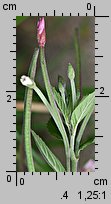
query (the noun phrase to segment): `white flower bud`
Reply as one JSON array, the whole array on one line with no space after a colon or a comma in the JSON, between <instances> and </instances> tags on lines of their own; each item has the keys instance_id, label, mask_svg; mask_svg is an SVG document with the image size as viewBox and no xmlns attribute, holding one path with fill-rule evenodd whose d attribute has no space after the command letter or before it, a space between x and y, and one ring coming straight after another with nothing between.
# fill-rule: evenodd
<instances>
[{"instance_id":1,"label":"white flower bud","mask_svg":"<svg viewBox=\"0 0 111 204\"><path fill-rule=\"evenodd\" d=\"M33 79L32 81L28 76L22 75L24 76L21 76L20 80L22 84L23 85L28 87L31 88L31 87L34 83Z\"/></svg>"}]
</instances>

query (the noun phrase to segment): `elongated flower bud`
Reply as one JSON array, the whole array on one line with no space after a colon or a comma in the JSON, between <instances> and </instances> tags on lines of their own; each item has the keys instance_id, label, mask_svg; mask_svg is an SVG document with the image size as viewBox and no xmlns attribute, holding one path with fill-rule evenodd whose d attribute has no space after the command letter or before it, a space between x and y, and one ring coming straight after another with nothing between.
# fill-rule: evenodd
<instances>
[{"instance_id":1,"label":"elongated flower bud","mask_svg":"<svg viewBox=\"0 0 111 204\"><path fill-rule=\"evenodd\" d=\"M75 78L75 73L73 68L71 64L69 62L68 69L68 77L71 81L72 80Z\"/></svg>"},{"instance_id":2,"label":"elongated flower bud","mask_svg":"<svg viewBox=\"0 0 111 204\"><path fill-rule=\"evenodd\" d=\"M26 86L30 88L33 88L34 84L34 81L32 80L27 76L23 75L24 76L21 76L20 80L22 84L22 85Z\"/></svg>"},{"instance_id":3,"label":"elongated flower bud","mask_svg":"<svg viewBox=\"0 0 111 204\"><path fill-rule=\"evenodd\" d=\"M37 37L38 43L40 47L44 47L46 42L46 38L45 25L45 21L43 16L42 18L40 18L37 24Z\"/></svg>"}]
</instances>

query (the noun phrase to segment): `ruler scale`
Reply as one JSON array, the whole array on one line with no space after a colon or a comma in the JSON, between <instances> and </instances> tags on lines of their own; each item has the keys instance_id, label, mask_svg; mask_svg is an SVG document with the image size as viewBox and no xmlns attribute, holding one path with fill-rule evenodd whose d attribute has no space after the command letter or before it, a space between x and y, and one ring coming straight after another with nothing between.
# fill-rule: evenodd
<instances>
[{"instance_id":1,"label":"ruler scale","mask_svg":"<svg viewBox=\"0 0 111 204\"><path fill-rule=\"evenodd\" d=\"M108 47L111 33L110 29L111 25L109 13L110 2L106 5L105 1L101 2L101 4L86 1L80 4L76 1L72 3L73 7L79 8L75 11L65 8L57 9L42 9L39 1L40 9L38 5L36 9L37 2L33 0L33 5L23 5L19 2L15 1L15 3L0 3L1 15L1 19L5 18L5 29L2 25L2 34L4 33L4 38L8 36L7 45L6 47L5 39L0 40L1 46L3 49L3 59L5 59L5 50L8 62L4 61L5 67L7 66L8 71L3 71L3 76L5 76L8 84L3 86L4 81L2 76L1 79L1 98L3 98L4 108L6 109L5 114L1 107L1 122L2 120L2 115L7 125L4 124L1 130L4 137L2 145L6 145L7 149L6 150L2 147L1 155L5 152L5 157L1 159L1 168L0 172L1 188L8 195L4 202L5 203L7 198L10 203L19 203L20 201L29 203L33 200L37 202L40 201L41 203L45 201L50 203L55 202L61 203L65 201L71 203L75 201L78 203L90 203L90 200L94 200L95 203L102 203L100 202L108 203L111 199L111 194L110 164L110 129L109 124L111 112L110 85L109 77L110 73L110 60L109 56L110 49L105 46L105 42L101 41L101 39L105 41ZM83 16L83 12L85 16L95 16L95 93L96 91L95 100L96 98L95 107L95 172L79 172L75 173L71 172L69 173L65 172L61 173L47 172L48 173L39 172L35 173L23 172L17 172L16 169L16 16ZM101 32L101 28L104 27L108 29L103 33ZM102 53L100 46L103 42L103 47L104 53ZM13 200L7 197L12 194L13 196ZM14 196L19 189L19 194L17 194L18 198ZM1 60L1 67L3 67L3 60ZM101 84L101 78L105 80ZM25 194L21 194L23 190ZM4 40L4 46L2 42ZM106 37L108 32L108 37ZM106 9L104 10L105 5ZM7 138L4 136L7 135ZM9 30L9 37L8 35Z\"/></svg>"}]
</instances>

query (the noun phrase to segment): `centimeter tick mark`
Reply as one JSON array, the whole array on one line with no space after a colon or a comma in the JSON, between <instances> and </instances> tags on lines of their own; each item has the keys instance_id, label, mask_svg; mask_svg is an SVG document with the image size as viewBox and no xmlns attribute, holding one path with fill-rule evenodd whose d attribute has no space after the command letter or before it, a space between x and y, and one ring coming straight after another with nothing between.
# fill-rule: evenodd
<instances>
[{"instance_id":1,"label":"centimeter tick mark","mask_svg":"<svg viewBox=\"0 0 111 204\"><path fill-rule=\"evenodd\" d=\"M58 179L58 175L56 171L56 181Z\"/></svg>"},{"instance_id":2,"label":"centimeter tick mark","mask_svg":"<svg viewBox=\"0 0 111 204\"><path fill-rule=\"evenodd\" d=\"M103 138L103 136L99 135L94 136L97 138Z\"/></svg>"},{"instance_id":3,"label":"centimeter tick mark","mask_svg":"<svg viewBox=\"0 0 111 204\"><path fill-rule=\"evenodd\" d=\"M101 55L95 55L96 58L103 58L103 56Z\"/></svg>"},{"instance_id":4,"label":"centimeter tick mark","mask_svg":"<svg viewBox=\"0 0 111 204\"><path fill-rule=\"evenodd\" d=\"M94 97L99 98L108 98L110 96L106 95L97 95Z\"/></svg>"},{"instance_id":5,"label":"centimeter tick mark","mask_svg":"<svg viewBox=\"0 0 111 204\"><path fill-rule=\"evenodd\" d=\"M9 93L16 93L16 91L12 90L8 91L5 92Z\"/></svg>"}]
</instances>

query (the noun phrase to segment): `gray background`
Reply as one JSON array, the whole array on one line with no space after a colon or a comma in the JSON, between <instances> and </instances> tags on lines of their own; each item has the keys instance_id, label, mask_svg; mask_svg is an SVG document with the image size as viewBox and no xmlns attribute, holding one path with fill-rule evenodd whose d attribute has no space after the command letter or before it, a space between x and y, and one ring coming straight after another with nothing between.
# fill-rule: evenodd
<instances>
[{"instance_id":1,"label":"gray background","mask_svg":"<svg viewBox=\"0 0 111 204\"><path fill-rule=\"evenodd\" d=\"M15 129L13 123L15 120L12 115L16 113L12 106L15 106L15 100L11 104L6 102L7 97L6 90L14 90L15 88L13 74L15 74L15 69L11 68L17 64L11 59L15 58L15 53L12 54L8 51L16 49L12 43L14 42L13 34L16 34L12 27L16 25L12 19L17 15L21 15L22 11L25 15L29 15L30 11L31 13L36 16L38 12L44 16L47 11L48 15L53 15L53 10L56 9L56 15L61 15L62 11L65 15L69 15L70 11L73 15L77 15L78 11L81 15L85 15L87 11L86 6L87 1L72 1L64 3L64 1L55 1L55 2L51 1L38 2L36 1L25 2L21 1L13 1L17 3L17 11L3 11L2 6L4 1L0 2L0 46L1 54L0 65L1 70L0 81L0 111L1 131L0 154L0 175L1 199L3 203L14 203L25 202L30 203L34 201L43 203L44 201L50 203L55 202L62 203L66 200L60 198L67 189L69 193L69 198L65 201L72 203L76 200L76 203L88 203L83 200L79 200L77 194L78 191L82 190L85 195L87 190L97 190L101 191L106 190L107 197L106 195L107 200L103 202L103 200L94 200L95 203L104 203L110 200L110 144L110 117L111 113L110 104L110 98L96 98L96 103L100 103L99 104L98 108L96 108L99 113L96 117L99 118L99 122L95 125L100 129L96 131L96 135L104 135L104 139L96 138L96 142L100 144L95 148L100 153L96 156L99 161L96 166L100 169L95 173L90 173L89 177L85 172L80 177L79 173L75 173L73 176L68 172L65 177L63 174L59 173L58 177L58 181L55 180L55 174L51 173L49 177L44 173L41 177L39 174L35 174L33 177L28 173L24 176L23 173L19 173L18 178L18 185L21 177L25 178L25 185L21 186L15 187L15 175L16 174L12 173L12 183L7 183L6 180L7 175L5 170L16 170L13 164L14 160L12 155L16 152L12 148L15 142L13 139L15 136L14 134L10 134L9 131ZM100 49L96 51L96 55L104 55L104 58L96 59L96 62L99 63L98 69L99 73L96 77L100 81L96 83L96 87L105 86L105 95L110 94L110 49L109 45L111 33L111 25L110 18L96 18L96 22L100 25L96 28L99 32L97 38L100 40L97 43ZM97 15L110 15L110 1L97 1L92 1L92 6L96 5ZM108 186L93 186L93 178L107 178L109 182L108 181ZM93 15L93 9L92 11L88 11L88 15ZM98 89L98 91L96 91L96 95L100 94ZM13 3L12 1L8 1L8 3ZM13 93L13 97L15 97L15 93Z\"/></svg>"}]
</instances>

